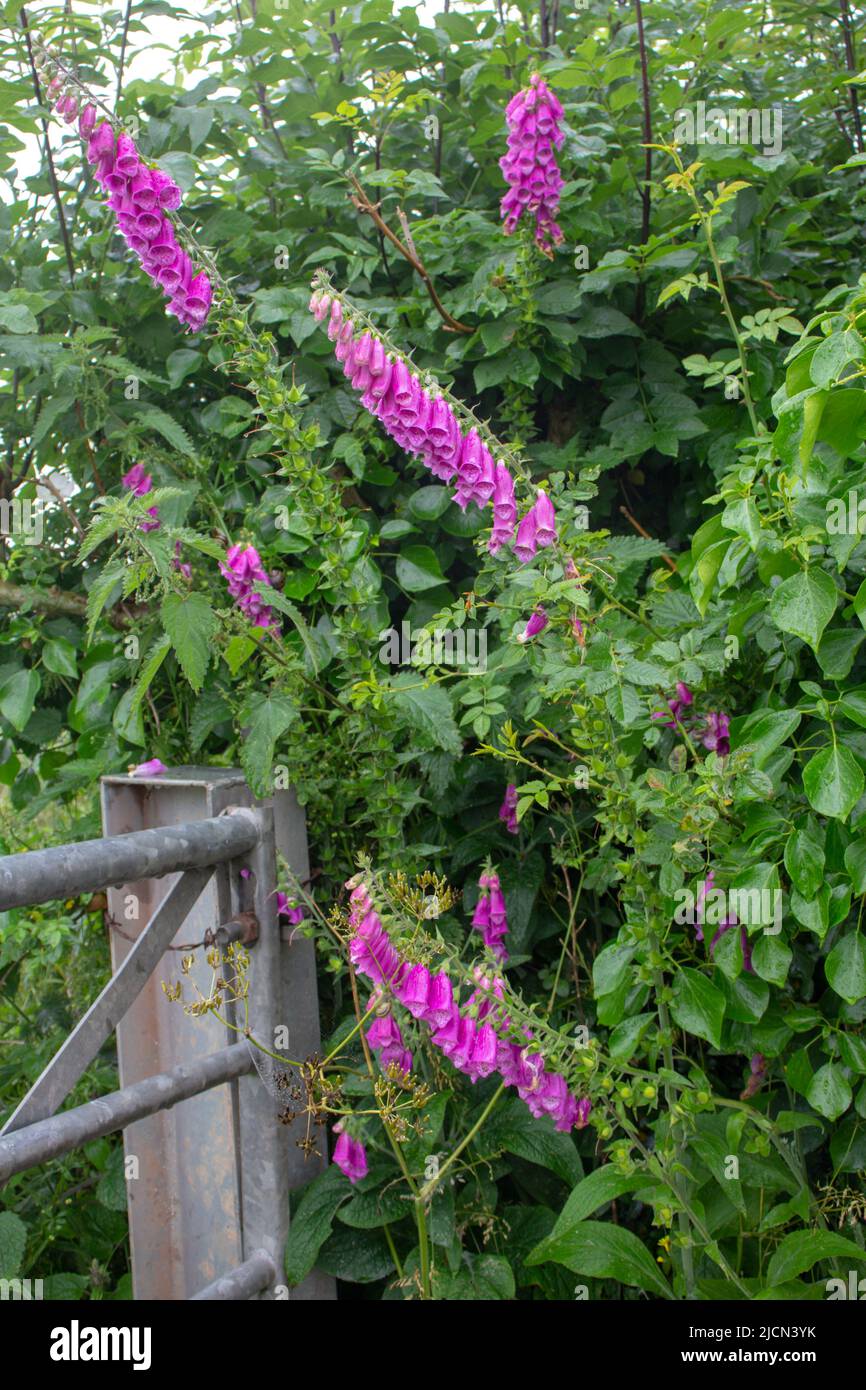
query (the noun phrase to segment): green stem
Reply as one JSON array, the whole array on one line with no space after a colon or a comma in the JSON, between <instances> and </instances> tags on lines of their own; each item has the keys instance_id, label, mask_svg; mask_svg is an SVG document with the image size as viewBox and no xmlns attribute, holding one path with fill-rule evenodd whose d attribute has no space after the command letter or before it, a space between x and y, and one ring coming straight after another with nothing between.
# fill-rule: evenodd
<instances>
[{"instance_id":1,"label":"green stem","mask_svg":"<svg viewBox=\"0 0 866 1390\"><path fill-rule=\"evenodd\" d=\"M416 1200L421 1203L427 1202L442 1181L445 1174L479 1131L503 1095L506 1089L504 1081L491 1098L479 1118L465 1136L435 1177L421 1188Z\"/></svg>"}]
</instances>

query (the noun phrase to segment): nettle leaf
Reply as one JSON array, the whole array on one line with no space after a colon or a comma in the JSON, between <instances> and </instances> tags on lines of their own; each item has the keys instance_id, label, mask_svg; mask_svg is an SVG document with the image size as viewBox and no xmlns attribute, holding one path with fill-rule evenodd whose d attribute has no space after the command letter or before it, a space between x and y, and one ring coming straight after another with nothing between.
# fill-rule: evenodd
<instances>
[{"instance_id":1,"label":"nettle leaf","mask_svg":"<svg viewBox=\"0 0 866 1390\"><path fill-rule=\"evenodd\" d=\"M866 996L866 943L858 932L854 931L843 937L831 951L825 963L825 974L833 990L850 1005L856 1004Z\"/></svg>"},{"instance_id":2,"label":"nettle leaf","mask_svg":"<svg viewBox=\"0 0 866 1390\"><path fill-rule=\"evenodd\" d=\"M838 591L827 571L812 567L785 580L774 590L768 610L771 620L779 630L800 637L816 652L822 634L834 613L838 598Z\"/></svg>"},{"instance_id":3,"label":"nettle leaf","mask_svg":"<svg viewBox=\"0 0 866 1390\"><path fill-rule=\"evenodd\" d=\"M718 1048L721 1044L721 1033L725 1010L725 996L698 971L684 967L679 970L674 978L671 1012L674 1019L683 1030L702 1038Z\"/></svg>"},{"instance_id":4,"label":"nettle leaf","mask_svg":"<svg viewBox=\"0 0 866 1390\"><path fill-rule=\"evenodd\" d=\"M422 685L417 673L408 673L395 678L391 686L393 702L409 724L415 726L420 733L435 746L456 756L462 752L463 742L455 720L450 696L442 685Z\"/></svg>"},{"instance_id":5,"label":"nettle leaf","mask_svg":"<svg viewBox=\"0 0 866 1390\"><path fill-rule=\"evenodd\" d=\"M803 769L803 785L810 803L818 813L836 819L846 819L863 794L864 788L864 775L857 761L847 748L834 743L812 757Z\"/></svg>"},{"instance_id":6,"label":"nettle leaf","mask_svg":"<svg viewBox=\"0 0 866 1390\"><path fill-rule=\"evenodd\" d=\"M198 692L201 688L213 653L212 640L219 626L219 620L207 600L200 594L193 593L186 596L170 594L163 600L160 611L163 625L183 671L193 689Z\"/></svg>"},{"instance_id":7,"label":"nettle leaf","mask_svg":"<svg viewBox=\"0 0 866 1390\"><path fill-rule=\"evenodd\" d=\"M189 459L196 459L196 450L186 430L168 414L158 407L144 403L138 403L136 411L136 420L157 431L174 448Z\"/></svg>"},{"instance_id":8,"label":"nettle leaf","mask_svg":"<svg viewBox=\"0 0 866 1390\"><path fill-rule=\"evenodd\" d=\"M2 1211L0 1215L0 1279L10 1279L16 1277L20 1269L27 1241L27 1227L19 1217L10 1211Z\"/></svg>"},{"instance_id":9,"label":"nettle leaf","mask_svg":"<svg viewBox=\"0 0 866 1390\"><path fill-rule=\"evenodd\" d=\"M250 697L241 714L242 735L239 744L240 757L247 777L257 795L264 795L271 791L270 780L276 742L298 717L298 709L288 696L256 694Z\"/></svg>"},{"instance_id":10,"label":"nettle leaf","mask_svg":"<svg viewBox=\"0 0 866 1390\"><path fill-rule=\"evenodd\" d=\"M546 1238L530 1253L525 1262L529 1267L550 1260L564 1265L572 1272L590 1277L611 1278L630 1286L635 1286L670 1300L673 1294L669 1284L642 1242L630 1230L601 1222L584 1221L557 1235Z\"/></svg>"}]
</instances>

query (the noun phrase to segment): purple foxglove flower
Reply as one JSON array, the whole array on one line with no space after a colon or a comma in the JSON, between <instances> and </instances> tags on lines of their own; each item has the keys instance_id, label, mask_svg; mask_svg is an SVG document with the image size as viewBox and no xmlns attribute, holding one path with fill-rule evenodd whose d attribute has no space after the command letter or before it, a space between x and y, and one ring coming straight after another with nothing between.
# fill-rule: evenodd
<instances>
[{"instance_id":1,"label":"purple foxglove flower","mask_svg":"<svg viewBox=\"0 0 866 1390\"><path fill-rule=\"evenodd\" d=\"M553 543L557 536L554 507L546 491L540 489L534 508L536 523L536 544L540 547L546 547Z\"/></svg>"},{"instance_id":2,"label":"purple foxglove flower","mask_svg":"<svg viewBox=\"0 0 866 1390\"><path fill-rule=\"evenodd\" d=\"M104 121L98 126L89 139L87 157L89 163L96 164L109 156L113 159L115 148L115 136L110 122Z\"/></svg>"},{"instance_id":3,"label":"purple foxglove flower","mask_svg":"<svg viewBox=\"0 0 866 1390\"><path fill-rule=\"evenodd\" d=\"M375 1019L366 1032L366 1040L372 1051L396 1046L402 1048L403 1038L399 1025L392 1014L388 1014L383 1017Z\"/></svg>"},{"instance_id":4,"label":"purple foxglove flower","mask_svg":"<svg viewBox=\"0 0 866 1390\"><path fill-rule=\"evenodd\" d=\"M442 1028L452 1016L455 1007L452 982L449 976L444 971L432 977L429 988L426 1007L421 1019L432 1028Z\"/></svg>"},{"instance_id":5,"label":"purple foxglove flower","mask_svg":"<svg viewBox=\"0 0 866 1390\"><path fill-rule=\"evenodd\" d=\"M119 172L129 178L137 173L140 162L139 155L134 141L127 133L122 133L117 137L116 154L116 164Z\"/></svg>"},{"instance_id":6,"label":"purple foxglove flower","mask_svg":"<svg viewBox=\"0 0 866 1390\"><path fill-rule=\"evenodd\" d=\"M339 1135L333 1154L333 1162L353 1185L368 1174L368 1166L366 1151L363 1143L350 1137L344 1129Z\"/></svg>"},{"instance_id":7,"label":"purple foxglove flower","mask_svg":"<svg viewBox=\"0 0 866 1390\"><path fill-rule=\"evenodd\" d=\"M711 712L707 715L706 728L701 741L708 750L713 751L720 757L726 757L730 752L729 716L723 713Z\"/></svg>"},{"instance_id":8,"label":"purple foxglove flower","mask_svg":"<svg viewBox=\"0 0 866 1390\"><path fill-rule=\"evenodd\" d=\"M518 824L516 815L517 801L517 790L515 784L509 784L506 789L504 799L499 811L499 819L504 822L509 832L513 834L518 834Z\"/></svg>"},{"instance_id":9,"label":"purple foxglove flower","mask_svg":"<svg viewBox=\"0 0 866 1390\"><path fill-rule=\"evenodd\" d=\"M549 625L549 620L543 608L539 606L532 613L527 623L523 633L518 636L517 640L522 643L525 643L543 631Z\"/></svg>"},{"instance_id":10,"label":"purple foxglove flower","mask_svg":"<svg viewBox=\"0 0 866 1390\"><path fill-rule=\"evenodd\" d=\"M745 1088L740 1095L741 1100L749 1099L757 1093L766 1078L767 1064L766 1059L762 1053L756 1053L751 1057L750 1066L750 1075Z\"/></svg>"},{"instance_id":11,"label":"purple foxglove flower","mask_svg":"<svg viewBox=\"0 0 866 1390\"><path fill-rule=\"evenodd\" d=\"M703 942L704 938L702 929L704 922L704 901L708 893L714 890L715 873L711 868L699 889L696 900L696 916L697 922L696 941Z\"/></svg>"},{"instance_id":12,"label":"purple foxglove flower","mask_svg":"<svg viewBox=\"0 0 866 1390\"><path fill-rule=\"evenodd\" d=\"M518 527L517 534L513 548L515 555L521 563L527 563L535 555L537 548L537 519L534 506L522 519Z\"/></svg>"},{"instance_id":13,"label":"purple foxglove flower","mask_svg":"<svg viewBox=\"0 0 866 1390\"><path fill-rule=\"evenodd\" d=\"M381 1048L379 1055L380 1064L383 1070L387 1070L389 1066L395 1066L401 1074L411 1072L413 1060L411 1051L397 1045L392 1045Z\"/></svg>"},{"instance_id":14,"label":"purple foxglove flower","mask_svg":"<svg viewBox=\"0 0 866 1390\"><path fill-rule=\"evenodd\" d=\"M490 1076L496 1068L497 1048L497 1037L490 1023L483 1023L475 1032L471 1053L468 1059L468 1073L472 1082Z\"/></svg>"},{"instance_id":15,"label":"purple foxglove flower","mask_svg":"<svg viewBox=\"0 0 866 1390\"><path fill-rule=\"evenodd\" d=\"M554 150L560 148L565 137L561 124L563 114L561 105L538 74L534 74L529 86L508 103L505 114L508 128L507 153L499 162L510 188L500 204L505 234L513 233L524 210L534 215L536 241L543 253L552 257L553 247L563 239L556 218L562 182L556 164Z\"/></svg>"},{"instance_id":16,"label":"purple foxglove flower","mask_svg":"<svg viewBox=\"0 0 866 1390\"><path fill-rule=\"evenodd\" d=\"M155 777L164 774L168 769L159 758L154 758L134 767L130 771L130 775L134 777Z\"/></svg>"},{"instance_id":17,"label":"purple foxglove flower","mask_svg":"<svg viewBox=\"0 0 866 1390\"><path fill-rule=\"evenodd\" d=\"M148 521L142 520L139 526L139 530L143 532L151 532L160 529L161 523L159 519L158 509L155 505L147 509L148 514L152 519Z\"/></svg>"},{"instance_id":18,"label":"purple foxglove flower","mask_svg":"<svg viewBox=\"0 0 866 1390\"><path fill-rule=\"evenodd\" d=\"M137 496L146 495L152 488L152 476L147 474L142 464L135 464L122 478L122 486Z\"/></svg>"},{"instance_id":19,"label":"purple foxglove flower","mask_svg":"<svg viewBox=\"0 0 866 1390\"><path fill-rule=\"evenodd\" d=\"M290 905L288 898L282 891L276 892L278 916L285 916L291 925L298 925L303 921L305 913L303 907L294 904Z\"/></svg>"},{"instance_id":20,"label":"purple foxglove flower","mask_svg":"<svg viewBox=\"0 0 866 1390\"><path fill-rule=\"evenodd\" d=\"M431 978L429 970L421 964L411 967L397 995L400 1002L414 1017L419 1018L423 1017L428 1006Z\"/></svg>"},{"instance_id":21,"label":"purple foxglove flower","mask_svg":"<svg viewBox=\"0 0 866 1390\"><path fill-rule=\"evenodd\" d=\"M182 201L182 196L180 188L170 176L161 169L157 168L150 171L154 190L160 207L169 211L178 209Z\"/></svg>"},{"instance_id":22,"label":"purple foxglove flower","mask_svg":"<svg viewBox=\"0 0 866 1390\"><path fill-rule=\"evenodd\" d=\"M97 112L95 105L88 103L81 112L79 119L79 133L82 139L89 140L95 128Z\"/></svg>"},{"instance_id":23,"label":"purple foxglove flower","mask_svg":"<svg viewBox=\"0 0 866 1390\"><path fill-rule=\"evenodd\" d=\"M575 1121L575 1128L580 1129L585 1128L589 1121L589 1117L592 1107L590 1098L580 1098L577 1103L577 1113Z\"/></svg>"}]
</instances>

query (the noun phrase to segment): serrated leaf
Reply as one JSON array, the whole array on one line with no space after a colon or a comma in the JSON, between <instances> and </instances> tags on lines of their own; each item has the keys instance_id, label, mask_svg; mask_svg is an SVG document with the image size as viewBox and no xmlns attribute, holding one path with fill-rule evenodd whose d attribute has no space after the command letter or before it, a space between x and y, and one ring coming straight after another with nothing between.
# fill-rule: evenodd
<instances>
[{"instance_id":1,"label":"serrated leaf","mask_svg":"<svg viewBox=\"0 0 866 1390\"><path fill-rule=\"evenodd\" d=\"M208 602L201 594L192 593L188 595L170 594L165 597L161 606L161 618L181 667L191 686L196 692L200 690L212 655L212 639L219 626L219 620Z\"/></svg>"},{"instance_id":2,"label":"serrated leaf","mask_svg":"<svg viewBox=\"0 0 866 1390\"><path fill-rule=\"evenodd\" d=\"M455 721L450 697L441 685L422 686L416 674L408 674L392 682L392 700L409 724L419 730L437 747L456 756L462 751L462 740Z\"/></svg>"},{"instance_id":3,"label":"serrated leaf","mask_svg":"<svg viewBox=\"0 0 866 1390\"><path fill-rule=\"evenodd\" d=\"M247 703L241 715L241 722L245 726L239 744L240 755L246 776L256 794L261 796L271 791L270 778L276 742L298 716L297 707L287 696L256 694Z\"/></svg>"}]
</instances>

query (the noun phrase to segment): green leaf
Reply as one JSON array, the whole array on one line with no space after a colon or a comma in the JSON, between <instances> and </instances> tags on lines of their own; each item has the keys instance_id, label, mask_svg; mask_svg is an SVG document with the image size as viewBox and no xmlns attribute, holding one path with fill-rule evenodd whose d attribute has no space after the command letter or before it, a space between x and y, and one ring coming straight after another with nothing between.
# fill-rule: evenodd
<instances>
[{"instance_id":1,"label":"green leaf","mask_svg":"<svg viewBox=\"0 0 866 1390\"><path fill-rule=\"evenodd\" d=\"M525 1263L531 1267L549 1260L564 1265L573 1272L585 1276L614 1279L626 1285L638 1287L663 1298L671 1299L673 1295L670 1287L643 1243L628 1229L601 1222L585 1221L558 1235L552 1235L541 1242L528 1256Z\"/></svg>"},{"instance_id":2,"label":"green leaf","mask_svg":"<svg viewBox=\"0 0 866 1390\"><path fill-rule=\"evenodd\" d=\"M339 1207L352 1196L352 1188L347 1178L335 1167L331 1166L305 1188L297 1210L292 1216L285 1254L286 1281L291 1285L299 1284L315 1265L320 1249L331 1233L334 1219Z\"/></svg>"},{"instance_id":3,"label":"green leaf","mask_svg":"<svg viewBox=\"0 0 866 1390\"><path fill-rule=\"evenodd\" d=\"M804 898L811 899L818 891L823 882L825 861L823 845L817 842L807 830L795 830L786 841L784 856L785 867L793 885Z\"/></svg>"},{"instance_id":4,"label":"green leaf","mask_svg":"<svg viewBox=\"0 0 866 1390\"><path fill-rule=\"evenodd\" d=\"M422 686L417 673L407 673L393 680L391 688L393 703L409 725L415 728L437 747L458 757L464 745L455 720L450 697L442 685Z\"/></svg>"},{"instance_id":5,"label":"green leaf","mask_svg":"<svg viewBox=\"0 0 866 1390\"><path fill-rule=\"evenodd\" d=\"M10 1211L1 1211L0 1216L0 1278L5 1279L15 1278L19 1272L27 1241L27 1228L22 1220Z\"/></svg>"},{"instance_id":6,"label":"green leaf","mask_svg":"<svg viewBox=\"0 0 866 1390\"><path fill-rule=\"evenodd\" d=\"M202 594L192 593L186 596L169 593L163 600L160 611L164 628L169 637L182 669L193 689L197 692L201 689L213 652L212 640L219 626L219 620L208 602Z\"/></svg>"},{"instance_id":7,"label":"green leaf","mask_svg":"<svg viewBox=\"0 0 866 1390\"><path fill-rule=\"evenodd\" d=\"M849 1108L852 1098L852 1090L840 1065L836 1063L828 1062L819 1068L813 1075L806 1091L806 1098L813 1109L833 1122Z\"/></svg>"},{"instance_id":8,"label":"green leaf","mask_svg":"<svg viewBox=\"0 0 866 1390\"><path fill-rule=\"evenodd\" d=\"M55 674L76 678L78 674L76 654L74 646L64 638L55 638L46 642L42 649L42 658L45 668Z\"/></svg>"},{"instance_id":9,"label":"green leaf","mask_svg":"<svg viewBox=\"0 0 866 1390\"><path fill-rule=\"evenodd\" d=\"M41 678L34 669L18 669L6 677L0 685L0 714L19 732L24 729L30 718L38 692L41 686Z\"/></svg>"},{"instance_id":10,"label":"green leaf","mask_svg":"<svg viewBox=\"0 0 866 1390\"><path fill-rule=\"evenodd\" d=\"M132 696L129 707L130 716L139 708L146 695L152 681L170 649L170 638L164 634L158 640L149 652L147 657L141 667L132 690Z\"/></svg>"},{"instance_id":11,"label":"green leaf","mask_svg":"<svg viewBox=\"0 0 866 1390\"><path fill-rule=\"evenodd\" d=\"M164 411L155 405L137 402L136 420L155 430L175 449L186 457L195 460L196 450L186 430Z\"/></svg>"},{"instance_id":12,"label":"green leaf","mask_svg":"<svg viewBox=\"0 0 866 1390\"><path fill-rule=\"evenodd\" d=\"M763 933L754 944L752 951L752 964L757 975L763 980L781 987L785 985L793 956L791 949L778 937Z\"/></svg>"},{"instance_id":13,"label":"green leaf","mask_svg":"<svg viewBox=\"0 0 866 1390\"><path fill-rule=\"evenodd\" d=\"M290 618L298 633L307 656L310 666L316 675L319 670L318 655L313 637L303 617L295 605L280 592L263 583L257 583L254 587L268 602L271 606Z\"/></svg>"},{"instance_id":14,"label":"green leaf","mask_svg":"<svg viewBox=\"0 0 866 1390\"><path fill-rule=\"evenodd\" d=\"M866 1250L854 1242L835 1233L816 1230L801 1230L786 1236L777 1247L767 1267L767 1284L771 1287L783 1283L813 1267L818 1261L836 1259L866 1261Z\"/></svg>"},{"instance_id":15,"label":"green leaf","mask_svg":"<svg viewBox=\"0 0 866 1390\"><path fill-rule=\"evenodd\" d=\"M678 971L674 980L671 1012L674 1019L683 1030L704 1039L718 1048L721 1044L721 1033L725 1010L725 996L698 971L684 967Z\"/></svg>"},{"instance_id":16,"label":"green leaf","mask_svg":"<svg viewBox=\"0 0 866 1390\"><path fill-rule=\"evenodd\" d=\"M396 575L398 583L409 593L421 592L444 583L444 578L437 555L430 547L419 545L412 545L404 548L397 558L396 565Z\"/></svg>"},{"instance_id":17,"label":"green leaf","mask_svg":"<svg viewBox=\"0 0 866 1390\"><path fill-rule=\"evenodd\" d=\"M263 796L271 792L270 778L276 742L298 717L297 707L287 696L256 693L250 697L241 715L241 723L244 727L240 742L240 756L245 773L256 795Z\"/></svg>"},{"instance_id":18,"label":"green leaf","mask_svg":"<svg viewBox=\"0 0 866 1390\"><path fill-rule=\"evenodd\" d=\"M501 1149L548 1169L570 1185L576 1183L582 1176L582 1165L571 1135L557 1132L552 1121L546 1118L536 1120L518 1098L514 1098L494 1112L483 1131L484 1143L492 1149Z\"/></svg>"},{"instance_id":19,"label":"green leaf","mask_svg":"<svg viewBox=\"0 0 866 1390\"><path fill-rule=\"evenodd\" d=\"M866 943L857 931L852 931L841 939L831 951L825 962L825 974L833 990L850 1005L854 1005L866 996Z\"/></svg>"},{"instance_id":20,"label":"green leaf","mask_svg":"<svg viewBox=\"0 0 866 1390\"><path fill-rule=\"evenodd\" d=\"M773 592L768 609L771 620L779 630L799 637L816 651L822 634L834 613L838 598L838 591L827 571L812 567L785 580Z\"/></svg>"},{"instance_id":21,"label":"green leaf","mask_svg":"<svg viewBox=\"0 0 866 1390\"><path fill-rule=\"evenodd\" d=\"M858 763L851 752L843 746L836 744L827 747L813 756L803 769L803 785L810 804L820 814L842 820L846 819L863 794L864 788L864 775Z\"/></svg>"},{"instance_id":22,"label":"green leaf","mask_svg":"<svg viewBox=\"0 0 866 1390\"><path fill-rule=\"evenodd\" d=\"M37 333L39 327L37 318L26 305L19 303L0 303L0 327L11 333Z\"/></svg>"},{"instance_id":23,"label":"green leaf","mask_svg":"<svg viewBox=\"0 0 866 1390\"><path fill-rule=\"evenodd\" d=\"M572 1191L554 1225L549 1238L558 1237L585 1220L600 1208L623 1194L651 1186L655 1180L642 1173L625 1175L618 1171L610 1164L605 1164L588 1174Z\"/></svg>"},{"instance_id":24,"label":"green leaf","mask_svg":"<svg viewBox=\"0 0 866 1390\"><path fill-rule=\"evenodd\" d=\"M98 577L87 594L88 641L92 638L95 628L103 609L117 586L121 586L127 574L127 567L123 561L118 560L109 564Z\"/></svg>"}]
</instances>

